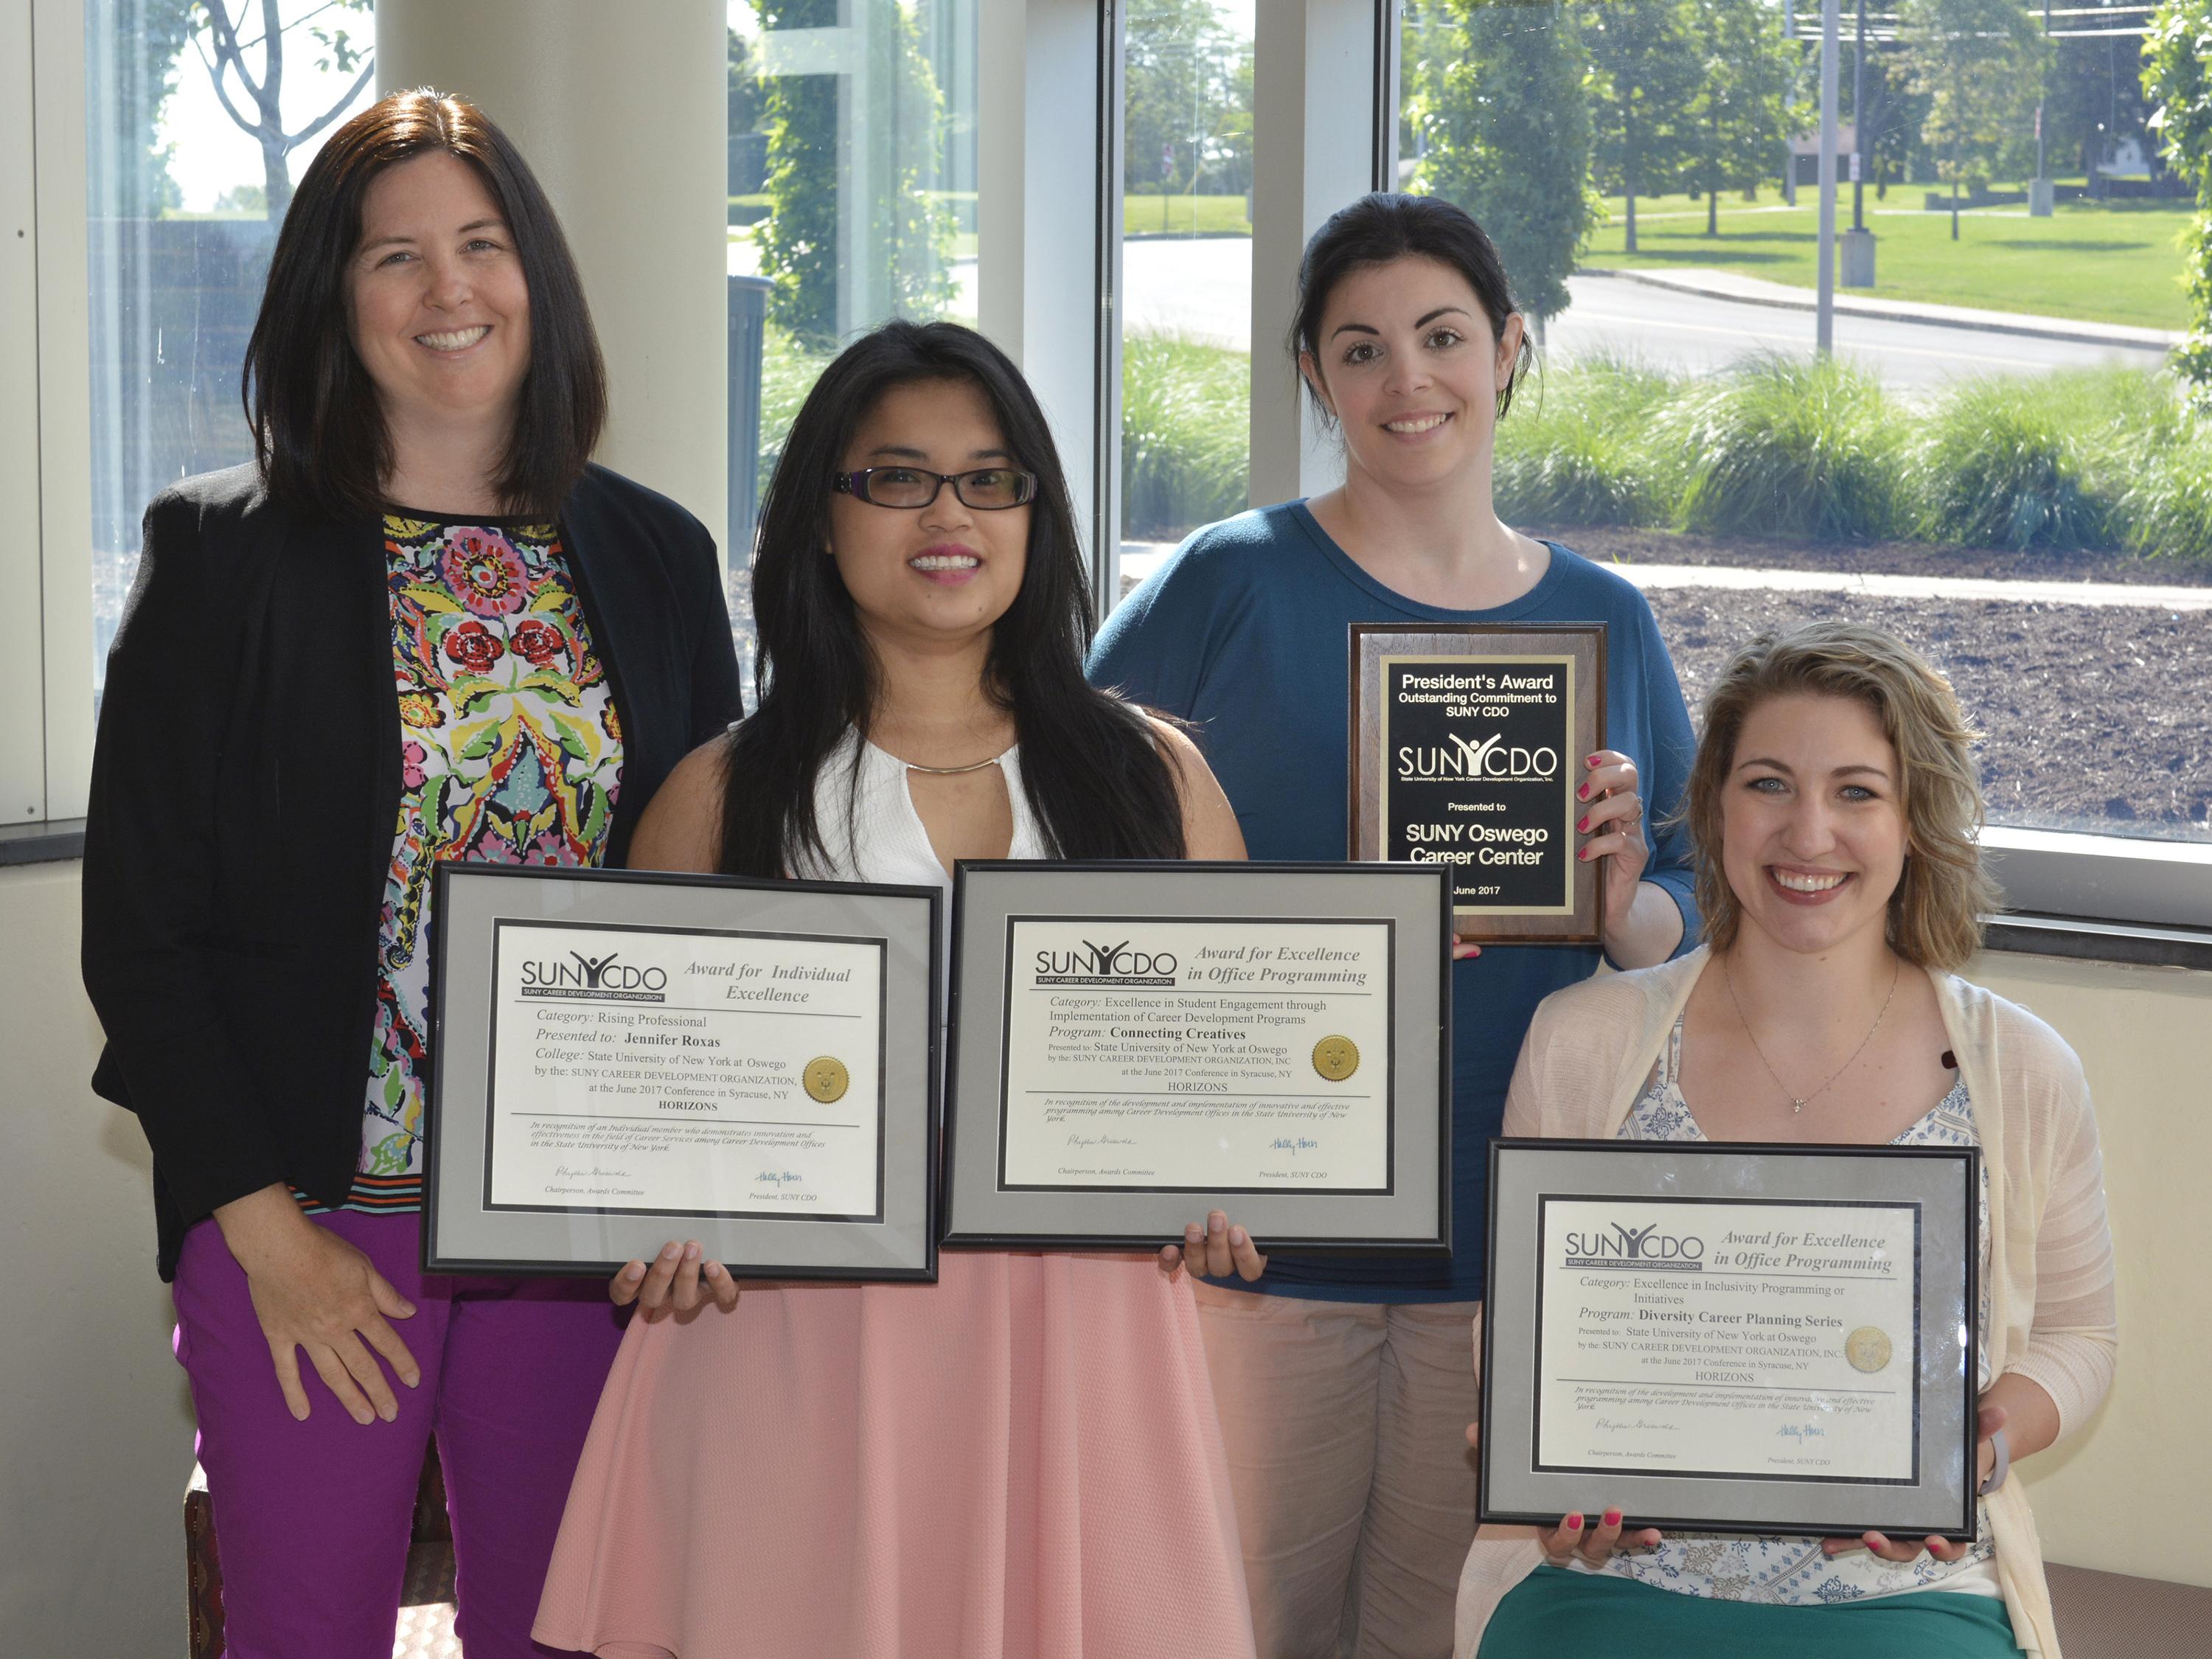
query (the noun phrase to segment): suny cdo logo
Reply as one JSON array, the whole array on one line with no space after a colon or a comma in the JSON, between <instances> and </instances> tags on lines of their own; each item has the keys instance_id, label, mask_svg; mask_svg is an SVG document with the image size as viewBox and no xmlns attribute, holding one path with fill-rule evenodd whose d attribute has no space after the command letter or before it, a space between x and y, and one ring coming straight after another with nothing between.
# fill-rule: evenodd
<instances>
[{"instance_id":1,"label":"suny cdo logo","mask_svg":"<svg viewBox=\"0 0 2212 1659\"><path fill-rule=\"evenodd\" d=\"M1571 1268L1605 1268L1644 1270L1703 1271L1705 1241L1694 1235L1678 1236L1664 1233L1656 1222L1637 1228L1616 1223L1597 1230L1571 1230L1565 1235L1565 1266Z\"/></svg>"},{"instance_id":2,"label":"suny cdo logo","mask_svg":"<svg viewBox=\"0 0 2212 1659\"><path fill-rule=\"evenodd\" d=\"M1396 757L1396 777L1401 781L1482 779L1549 781L1559 776L1559 752L1547 744L1530 749L1506 744L1501 734L1492 733L1474 743L1455 733L1447 735L1445 744L1436 745L1400 745Z\"/></svg>"},{"instance_id":3,"label":"suny cdo logo","mask_svg":"<svg viewBox=\"0 0 2212 1659\"><path fill-rule=\"evenodd\" d=\"M665 970L656 965L624 963L617 951L594 958L570 950L565 960L525 959L520 967L525 994L538 997L662 1001L667 981Z\"/></svg>"},{"instance_id":4,"label":"suny cdo logo","mask_svg":"<svg viewBox=\"0 0 2212 1659\"><path fill-rule=\"evenodd\" d=\"M1116 944L1081 941L1075 949L1042 949L1035 952L1036 984L1061 984L1171 987L1176 984L1177 957L1171 952L1135 948L1135 941L1127 940Z\"/></svg>"}]
</instances>

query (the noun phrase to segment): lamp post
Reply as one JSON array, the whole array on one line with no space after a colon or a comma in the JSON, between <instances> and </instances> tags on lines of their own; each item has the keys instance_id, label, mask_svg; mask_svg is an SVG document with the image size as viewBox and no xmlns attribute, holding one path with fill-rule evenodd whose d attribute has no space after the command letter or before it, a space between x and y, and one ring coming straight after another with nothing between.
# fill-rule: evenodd
<instances>
[{"instance_id":1,"label":"lamp post","mask_svg":"<svg viewBox=\"0 0 2212 1659\"><path fill-rule=\"evenodd\" d=\"M1823 358L1832 354L1834 287L1836 272L1836 211L1839 0L1823 0L1820 64L1819 187L1819 246L1816 305L1816 349Z\"/></svg>"},{"instance_id":2,"label":"lamp post","mask_svg":"<svg viewBox=\"0 0 2212 1659\"><path fill-rule=\"evenodd\" d=\"M1875 287L1875 236L1865 226L1863 217L1863 185L1868 128L1865 117L1863 68L1866 48L1866 0L1857 0L1854 79L1854 136L1851 156L1851 179L1853 195L1853 225L1842 237L1840 283L1850 289Z\"/></svg>"},{"instance_id":3,"label":"lamp post","mask_svg":"<svg viewBox=\"0 0 2212 1659\"><path fill-rule=\"evenodd\" d=\"M2044 125L2048 74L2046 66L2041 72L2043 89L2039 94L2035 118L2037 158L2036 178L2031 182L2029 194L2029 210L2031 216L2052 216L2054 191L2047 175ZM2043 21L2046 43L2051 36L2051 15L2049 0L2043 0Z\"/></svg>"}]
</instances>

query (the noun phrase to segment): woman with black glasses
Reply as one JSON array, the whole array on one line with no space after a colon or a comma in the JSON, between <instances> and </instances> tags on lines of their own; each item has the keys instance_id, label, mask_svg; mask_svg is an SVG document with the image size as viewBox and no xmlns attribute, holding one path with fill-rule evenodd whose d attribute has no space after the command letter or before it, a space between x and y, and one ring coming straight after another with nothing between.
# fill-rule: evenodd
<instances>
[{"instance_id":1,"label":"woman with black glasses","mask_svg":"<svg viewBox=\"0 0 2212 1659\"><path fill-rule=\"evenodd\" d=\"M1182 1249L1132 1256L946 1252L935 1285L738 1285L692 1243L617 1273L614 1300L639 1303L580 1465L536 1632L551 1645L704 1659L750 1654L1131 1659L1176 1649L1232 1658L1254 1653L1227 1476ZM1178 731L1083 680L1091 619L1067 491L1043 416L1013 364L978 334L949 325L891 324L854 344L827 369L799 415L765 501L753 582L760 646L758 711L682 763L641 823L632 867L945 886L959 858L1242 858L1242 838L1212 773ZM1257 1277L1262 1261L1219 1212L1185 1232L1194 1267Z\"/></svg>"}]
</instances>

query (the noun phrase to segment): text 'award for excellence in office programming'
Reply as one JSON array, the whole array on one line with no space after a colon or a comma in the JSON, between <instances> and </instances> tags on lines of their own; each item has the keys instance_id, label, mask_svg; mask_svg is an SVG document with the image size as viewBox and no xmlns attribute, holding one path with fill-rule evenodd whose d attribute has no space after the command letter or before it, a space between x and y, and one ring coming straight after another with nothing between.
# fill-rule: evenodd
<instances>
[{"instance_id":1,"label":"text 'award for excellence in office programming'","mask_svg":"<svg viewBox=\"0 0 2212 1659\"><path fill-rule=\"evenodd\" d=\"M1188 1220L1223 1206L1266 1244L1427 1253L1449 1245L1448 880L1436 869L1374 866L1171 863L1113 864L963 862L955 901L955 1041L947 1131L948 1244L1127 1249L1177 1237Z\"/></svg>"},{"instance_id":2,"label":"text 'award for excellence in office programming'","mask_svg":"<svg viewBox=\"0 0 2212 1659\"><path fill-rule=\"evenodd\" d=\"M1481 1519L1555 1525L1560 1515L1618 1504L1635 1526L1715 1532L1973 1537L1978 1155L1972 1148L1828 1146L1626 1141L1496 1140L1492 1146L1493 1234L1485 1321Z\"/></svg>"}]
</instances>

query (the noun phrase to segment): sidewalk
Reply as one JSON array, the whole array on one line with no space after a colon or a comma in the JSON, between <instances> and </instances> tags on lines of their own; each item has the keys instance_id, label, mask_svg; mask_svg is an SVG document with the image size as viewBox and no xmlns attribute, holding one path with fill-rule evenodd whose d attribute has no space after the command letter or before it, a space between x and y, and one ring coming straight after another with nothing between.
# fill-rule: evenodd
<instances>
[{"instance_id":1,"label":"sidewalk","mask_svg":"<svg viewBox=\"0 0 2212 1659\"><path fill-rule=\"evenodd\" d=\"M1692 587L1823 592L1896 599L1960 599L2025 605L2130 606L2166 610L2170 615L2212 611L2212 588L2106 582L1928 576L1709 566L1620 563L1603 567L1641 588Z\"/></svg>"},{"instance_id":2,"label":"sidewalk","mask_svg":"<svg viewBox=\"0 0 2212 1659\"><path fill-rule=\"evenodd\" d=\"M2186 337L2178 332L2134 326L1865 296L1840 288L1835 291L1834 309L1838 315L2019 335L2138 349L2171 350ZM1818 308L1815 291L1716 269L1695 268L1671 270L1580 266L1573 276L1611 278L1718 300L1809 312Z\"/></svg>"},{"instance_id":3,"label":"sidewalk","mask_svg":"<svg viewBox=\"0 0 2212 1659\"><path fill-rule=\"evenodd\" d=\"M1607 562L1602 567L1642 588L1700 587L1836 593L1895 599L1962 599L2014 604L2163 609L2172 615L2212 611L2212 587L2106 582L1912 575L1722 566ZM1120 571L1125 588L1149 575L1173 552L1176 543L1123 541L1120 551Z\"/></svg>"}]
</instances>

